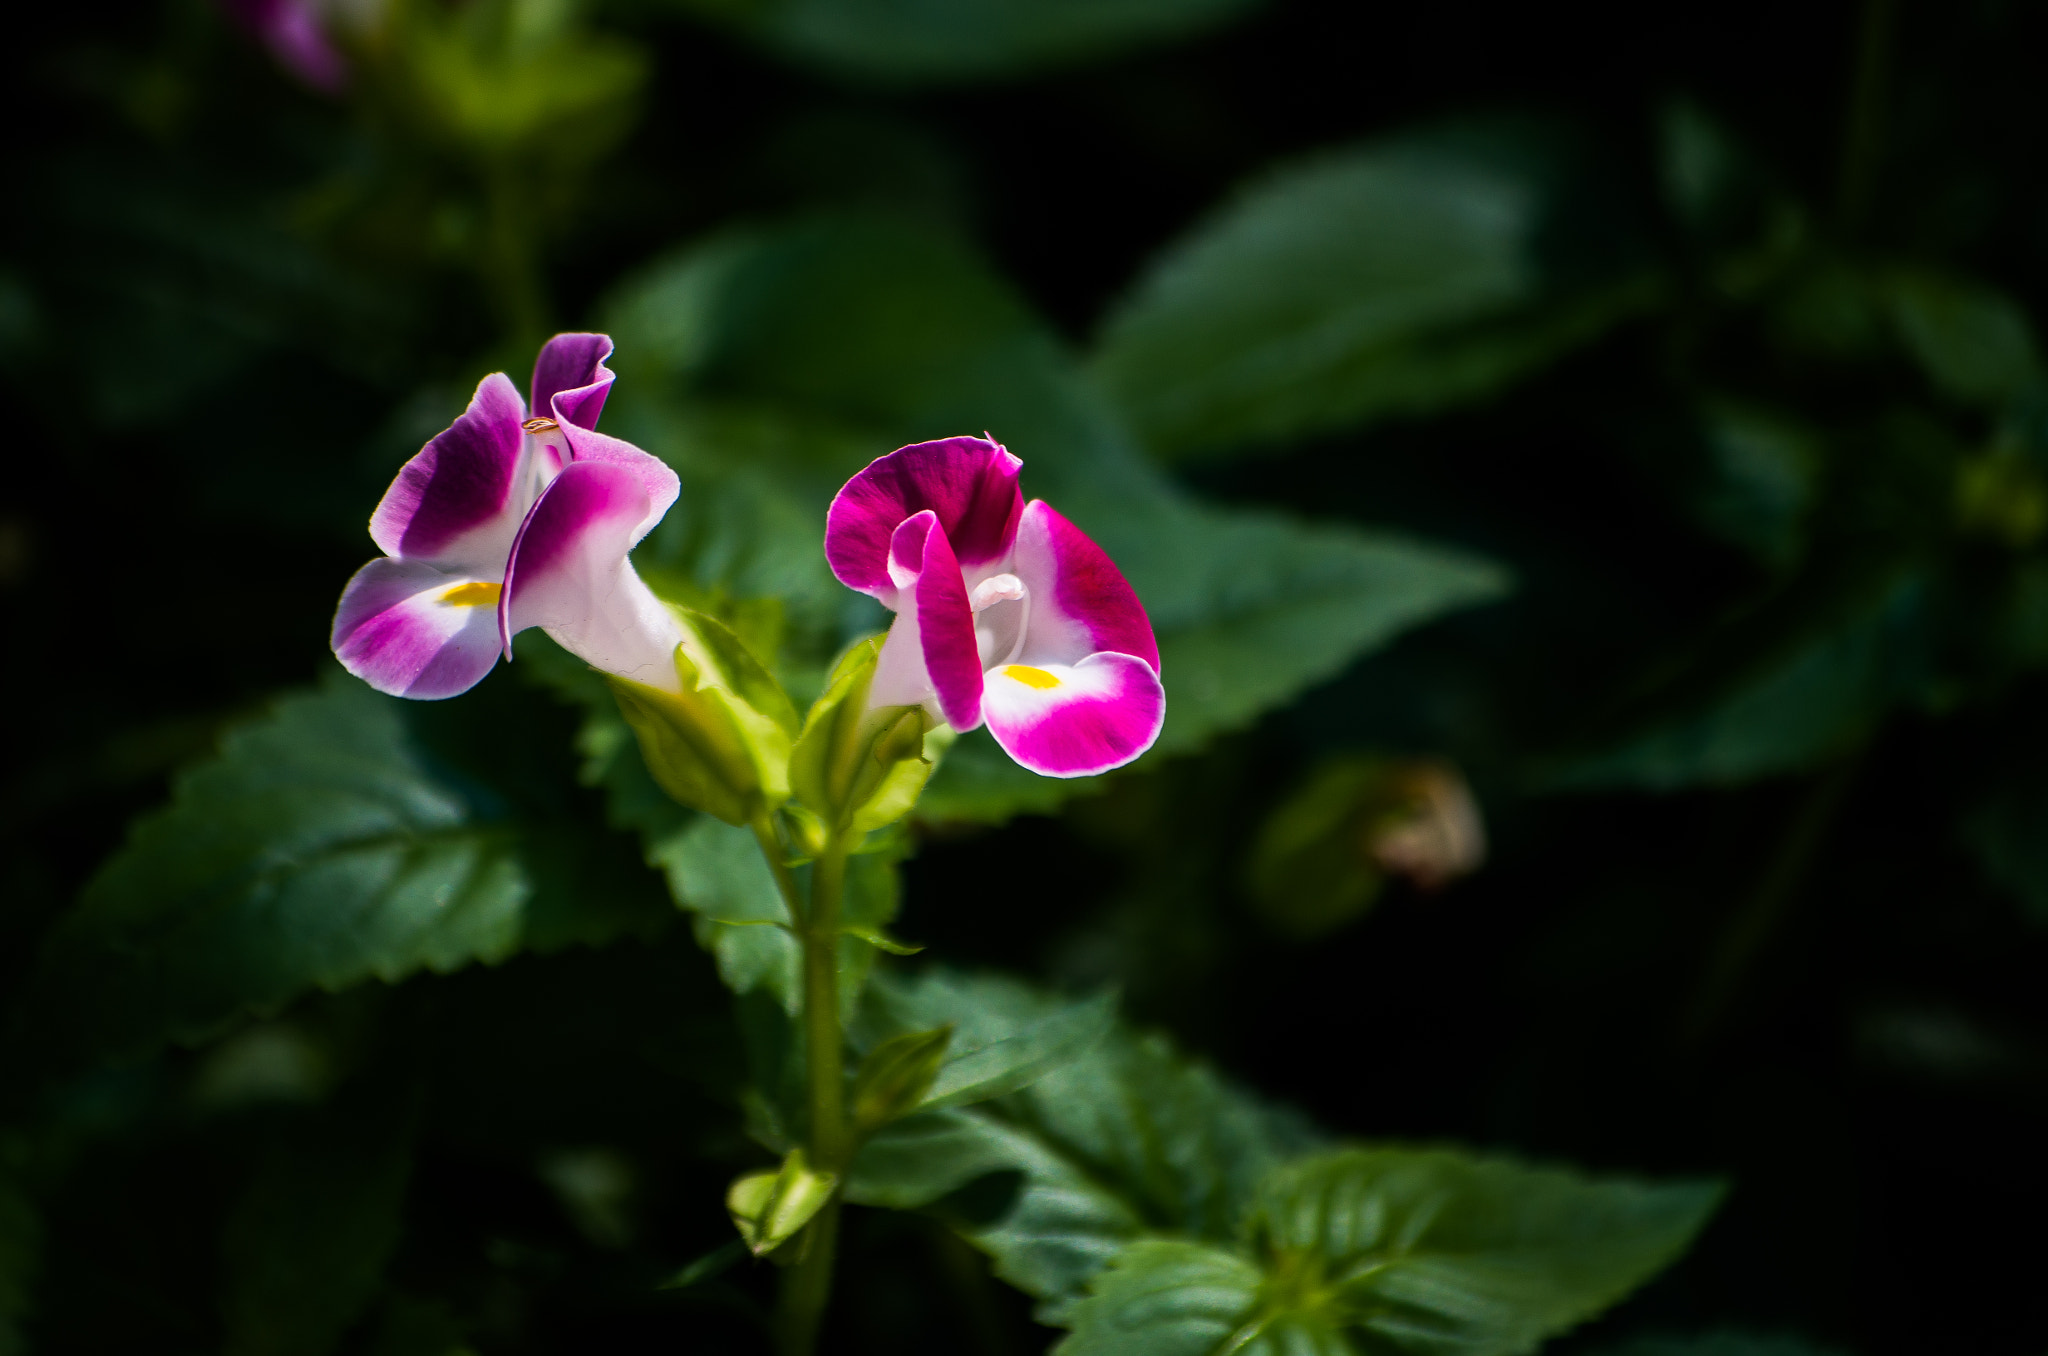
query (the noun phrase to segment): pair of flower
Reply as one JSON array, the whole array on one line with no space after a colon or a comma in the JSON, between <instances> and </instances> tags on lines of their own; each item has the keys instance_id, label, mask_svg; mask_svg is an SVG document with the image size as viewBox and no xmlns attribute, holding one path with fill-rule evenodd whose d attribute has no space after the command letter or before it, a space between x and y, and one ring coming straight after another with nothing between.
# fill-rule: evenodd
<instances>
[{"instance_id":1,"label":"pair of flower","mask_svg":"<svg viewBox=\"0 0 2048 1356\"><path fill-rule=\"evenodd\" d=\"M635 572L627 554L677 499L678 477L659 459L594 429L614 376L604 365L612 344L601 334L563 334L548 342L536 363L529 407L503 373L485 378L465 413L403 468L371 519L371 537L386 555L363 567L345 589L333 628L333 650L348 669L383 692L422 699L454 696L480 681L520 631L536 625L598 669L672 692L681 690L674 655L687 633ZM1019 459L987 438L960 437L908 446L872 462L843 487L828 511L824 549L836 577L896 612L869 695L872 706L922 705L963 733L985 722L998 743L1023 766L1048 776L1088 776L1132 761L1156 739L1165 713L1156 641L1136 594L1100 547L1042 501L1022 500Z\"/></svg>"}]
</instances>

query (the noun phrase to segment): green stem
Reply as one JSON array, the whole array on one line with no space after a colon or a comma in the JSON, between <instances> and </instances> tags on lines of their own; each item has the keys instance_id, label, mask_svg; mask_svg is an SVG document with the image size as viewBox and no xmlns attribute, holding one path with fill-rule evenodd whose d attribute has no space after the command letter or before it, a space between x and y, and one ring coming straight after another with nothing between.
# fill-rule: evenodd
<instances>
[{"instance_id":1,"label":"green stem","mask_svg":"<svg viewBox=\"0 0 2048 1356\"><path fill-rule=\"evenodd\" d=\"M795 921L803 959L803 1008L810 1129L809 1156L814 1169L843 1175L853 1147L844 1107L845 1082L837 971L841 914L849 844L842 835L834 835L813 867L810 907L803 909L770 822L763 816L752 826ZM808 1226L796 1264L785 1274L781 1298L779 1349L783 1356L811 1356L831 1291L840 1203L836 1195Z\"/></svg>"}]
</instances>

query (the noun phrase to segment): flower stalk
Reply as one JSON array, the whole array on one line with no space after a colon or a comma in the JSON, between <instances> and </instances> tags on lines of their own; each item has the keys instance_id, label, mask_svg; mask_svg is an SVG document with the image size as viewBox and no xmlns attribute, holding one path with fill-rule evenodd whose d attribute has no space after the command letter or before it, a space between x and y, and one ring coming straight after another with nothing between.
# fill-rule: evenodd
<instances>
[{"instance_id":1,"label":"flower stalk","mask_svg":"<svg viewBox=\"0 0 2048 1356\"><path fill-rule=\"evenodd\" d=\"M809 903L802 898L771 818L764 812L750 825L792 917L802 953L802 994L809 1123L809 1160L816 1170L842 1178L851 1154L852 1134L846 1117L844 1059L838 987L838 943L850 840L844 832L831 834L813 867ZM778 1319L778 1349L785 1356L808 1356L813 1351L830 1296L840 1204L837 1191L792 1244L799 1258L784 1276Z\"/></svg>"}]
</instances>

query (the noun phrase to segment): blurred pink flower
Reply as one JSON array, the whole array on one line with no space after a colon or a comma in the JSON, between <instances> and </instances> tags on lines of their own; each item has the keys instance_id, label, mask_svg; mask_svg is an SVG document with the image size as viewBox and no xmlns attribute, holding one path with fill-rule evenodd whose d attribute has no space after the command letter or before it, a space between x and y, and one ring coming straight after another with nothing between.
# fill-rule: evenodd
<instances>
[{"instance_id":1,"label":"blurred pink flower","mask_svg":"<svg viewBox=\"0 0 2048 1356\"><path fill-rule=\"evenodd\" d=\"M346 86L350 72L348 63L330 36L327 25L329 7L318 0L221 0L224 9L268 48L278 63L307 86L327 94L337 94Z\"/></svg>"}]
</instances>

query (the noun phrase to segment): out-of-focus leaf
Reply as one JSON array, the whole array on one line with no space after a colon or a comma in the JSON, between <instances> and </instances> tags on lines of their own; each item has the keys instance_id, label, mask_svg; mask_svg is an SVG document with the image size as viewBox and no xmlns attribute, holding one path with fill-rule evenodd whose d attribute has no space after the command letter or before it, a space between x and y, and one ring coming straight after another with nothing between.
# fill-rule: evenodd
<instances>
[{"instance_id":1,"label":"out-of-focus leaf","mask_svg":"<svg viewBox=\"0 0 2048 1356\"><path fill-rule=\"evenodd\" d=\"M39 1268L42 1231L39 1213L10 1170L0 1166L0 1356L20 1356L28 1350L20 1326L33 1309L34 1287Z\"/></svg>"},{"instance_id":2,"label":"out-of-focus leaf","mask_svg":"<svg viewBox=\"0 0 2048 1356\"><path fill-rule=\"evenodd\" d=\"M78 416L113 428L137 428L183 416L199 401L228 388L267 354L299 350L347 372L375 372L389 335L408 321L406 301L389 284L365 272L345 270L289 230L282 211L233 176L95 156L68 165L52 196L51 228L65 244L36 275L36 299L49 324L40 340L48 350L91 351L99 357L77 374L90 398L78 401Z\"/></svg>"},{"instance_id":3,"label":"out-of-focus leaf","mask_svg":"<svg viewBox=\"0 0 2048 1356\"><path fill-rule=\"evenodd\" d=\"M1932 590L1925 576L1909 572L1828 627L1808 634L1754 666L1704 708L1670 720L1614 748L1558 766L1543 779L1552 787L1636 786L1661 790L1696 785L1733 785L1807 768L1855 747L1895 705L1921 693L1928 682L1930 661L1927 611Z\"/></svg>"},{"instance_id":4,"label":"out-of-focus leaf","mask_svg":"<svg viewBox=\"0 0 2048 1356\"><path fill-rule=\"evenodd\" d=\"M386 1301L374 1332L365 1351L365 1356L472 1356L463 1339L463 1330L443 1304L393 1294Z\"/></svg>"},{"instance_id":5,"label":"out-of-focus leaf","mask_svg":"<svg viewBox=\"0 0 2048 1356\"><path fill-rule=\"evenodd\" d=\"M1996 788L1965 815L1960 825L1962 837L1988 878L2020 900L2030 918L2037 924L2048 925L2048 779L2029 767Z\"/></svg>"},{"instance_id":6,"label":"out-of-focus leaf","mask_svg":"<svg viewBox=\"0 0 2048 1356\"><path fill-rule=\"evenodd\" d=\"M1751 160L1720 123L1694 102L1680 99L1667 104L1658 117L1659 175L1666 202L1674 214L1694 235L1710 238L1726 234L1752 202L1756 172Z\"/></svg>"},{"instance_id":7,"label":"out-of-focus leaf","mask_svg":"<svg viewBox=\"0 0 2048 1356\"><path fill-rule=\"evenodd\" d=\"M1073 1307L1071 1334L1054 1349L1058 1356L1209 1356L1222 1351L1269 1356L1300 1352L1307 1356L1350 1356L1357 1349L1338 1332L1318 1332L1315 1340L1282 1345L1282 1333L1259 1328L1253 1319L1267 1275L1257 1264L1227 1249L1182 1240L1148 1239L1132 1243L1096 1281L1089 1296ZM1296 1336L1290 1324L1285 1336Z\"/></svg>"},{"instance_id":8,"label":"out-of-focus leaf","mask_svg":"<svg viewBox=\"0 0 2048 1356\"><path fill-rule=\"evenodd\" d=\"M1597 1348L1590 1356L1844 1356L1838 1348L1821 1346L1799 1337L1762 1334L1730 1330L1700 1334L1644 1336Z\"/></svg>"},{"instance_id":9,"label":"out-of-focus leaf","mask_svg":"<svg viewBox=\"0 0 2048 1356\"><path fill-rule=\"evenodd\" d=\"M446 766L420 742L413 724L438 716L373 692L337 671L319 692L284 698L271 714L230 731L217 757L180 776L169 805L143 818L52 931L19 1014L16 1047L38 1063L137 1054L167 1040L196 1041L249 1010L272 1010L311 988L337 990L372 979L393 982L422 969L445 973L479 961L493 964L524 948L548 949L659 928L664 916L627 882L621 889L599 872L577 827L542 809L523 819L501 797Z\"/></svg>"},{"instance_id":10,"label":"out-of-focus leaf","mask_svg":"<svg viewBox=\"0 0 2048 1356\"><path fill-rule=\"evenodd\" d=\"M1051 814L1070 798L1096 793L1106 784L1100 779L1057 779L1042 777L1018 765L983 728L958 738L944 756L914 810L917 818L933 823L996 824L1020 814Z\"/></svg>"},{"instance_id":11,"label":"out-of-focus leaf","mask_svg":"<svg viewBox=\"0 0 2048 1356\"><path fill-rule=\"evenodd\" d=\"M2012 298L1974 281L1924 270L1894 269L1883 276L1883 290L1902 341L1936 387L1959 401L1992 406L2011 399L2040 376L2039 352L2026 314Z\"/></svg>"},{"instance_id":12,"label":"out-of-focus leaf","mask_svg":"<svg viewBox=\"0 0 2048 1356\"><path fill-rule=\"evenodd\" d=\"M924 1103L943 1064L953 1031L949 1025L930 1030L907 1032L881 1041L865 1054L856 1073L849 1102L856 1134L863 1137L917 1109Z\"/></svg>"},{"instance_id":13,"label":"out-of-focus leaf","mask_svg":"<svg viewBox=\"0 0 2048 1356\"><path fill-rule=\"evenodd\" d=\"M1115 993L1105 993L1090 999L1052 1006L1043 1015L1021 1023L1006 1020L993 1030L980 1026L955 1031L921 1109L962 1106L1015 1092L1032 1084L1056 1068L1082 1057L1114 1028L1117 1003ZM917 981L897 981L878 986L863 1021L867 1029L913 1031L957 1023L962 1004L962 990L952 976L940 972Z\"/></svg>"},{"instance_id":14,"label":"out-of-focus leaf","mask_svg":"<svg viewBox=\"0 0 2048 1356\"><path fill-rule=\"evenodd\" d=\"M1444 1150L1351 1149L1287 1164L1263 1183L1247 1229L1251 1257L1185 1242L1142 1241L1126 1251L1069 1313L1074 1333L1059 1349L1065 1356L1231 1351L1273 1356L1294 1352L1408 1351L1436 1356L1516 1356L1603 1310L1676 1259L1709 1218L1721 1194L1716 1184L1650 1184L1585 1176Z\"/></svg>"},{"instance_id":15,"label":"out-of-focus leaf","mask_svg":"<svg viewBox=\"0 0 2048 1356\"><path fill-rule=\"evenodd\" d=\"M401 1235L403 1206L410 1167L411 1110L402 1098L388 1106L337 1110L292 1128L269 1149L230 1215L224 1236L225 1286L222 1303L229 1356L320 1356L334 1349L376 1292Z\"/></svg>"},{"instance_id":16,"label":"out-of-focus leaf","mask_svg":"<svg viewBox=\"0 0 2048 1356\"><path fill-rule=\"evenodd\" d=\"M1096 59L1128 48L1182 37L1217 25L1254 7L1260 0L680 0L689 8L740 30L793 57L845 75L897 84L937 84L981 80Z\"/></svg>"},{"instance_id":17,"label":"out-of-focus leaf","mask_svg":"<svg viewBox=\"0 0 2048 1356\"><path fill-rule=\"evenodd\" d=\"M1015 1202L998 1220L968 1230L973 1241L995 1258L997 1274L1041 1300L1040 1316L1055 1322L1092 1276L1135 1237L1160 1230L1202 1237L1228 1237L1268 1168L1319 1143L1315 1133L1299 1116L1264 1104L1173 1051L1161 1038L1114 1031L1085 1053L1018 1092L976 1106L919 1113L882 1130L862 1151L849 1173L848 1199L898 1208L923 1207L977 1180L1008 1173L1022 1178ZM958 1049L989 1048L1059 1014L1062 1003L1012 981L935 972L916 980L878 979L868 1021L895 1007L905 1022L952 1022Z\"/></svg>"},{"instance_id":18,"label":"out-of-focus leaf","mask_svg":"<svg viewBox=\"0 0 2048 1356\"><path fill-rule=\"evenodd\" d=\"M1823 451L1816 434L1795 420L1755 408L1724 402L1707 405L1701 412L1701 430L1708 455L1706 475L1690 496L1694 517L1710 531L1769 565L1786 566L1796 559L1803 544L1804 521L1818 487Z\"/></svg>"},{"instance_id":19,"label":"out-of-focus leaf","mask_svg":"<svg viewBox=\"0 0 2048 1356\"><path fill-rule=\"evenodd\" d=\"M915 440L988 429L1025 460L1026 492L1042 495L1102 544L1137 588L1159 636L1169 706L1161 751L1187 750L1285 700L1408 627L1503 592L1505 572L1478 557L1390 535L1303 524L1272 513L1220 510L1197 502L1139 457L1120 422L1080 379L1052 336L983 265L947 236L883 218L830 217L718 240L646 274L616 296L609 319L625 379L606 414L621 432L698 474L773 483L792 508L771 515L792 534L777 556L817 555L826 503L845 478L875 456ZM1049 809L1079 785L1020 774L970 736L932 777L920 812L932 818L998 819L1022 809Z\"/></svg>"},{"instance_id":20,"label":"out-of-focus leaf","mask_svg":"<svg viewBox=\"0 0 2048 1356\"><path fill-rule=\"evenodd\" d=\"M1650 275L1610 269L1578 286L1560 287L1543 255L1544 233L1554 218L1563 150L1529 129L1474 124L1427 131L1314 157L1251 187L1164 254L1104 327L1093 370L1154 451L1167 455L1267 444L1398 414L1419 414L1477 400L1603 332L1658 296Z\"/></svg>"},{"instance_id":21,"label":"out-of-focus leaf","mask_svg":"<svg viewBox=\"0 0 2048 1356\"><path fill-rule=\"evenodd\" d=\"M1369 851L1372 822L1400 800L1393 766L1385 759L1345 757L1320 766L1273 811L1260 829L1245 865L1247 890L1263 916L1284 932L1308 939L1331 931L1370 909L1385 884L1385 873Z\"/></svg>"},{"instance_id":22,"label":"out-of-focus leaf","mask_svg":"<svg viewBox=\"0 0 2048 1356\"><path fill-rule=\"evenodd\" d=\"M424 122L450 139L489 155L545 150L555 162L588 162L603 152L629 125L627 113L648 68L645 52L619 38L582 31L575 23L579 6L571 0L478 0L458 7L404 6L390 40L394 68L406 77L407 92L425 114Z\"/></svg>"}]
</instances>

